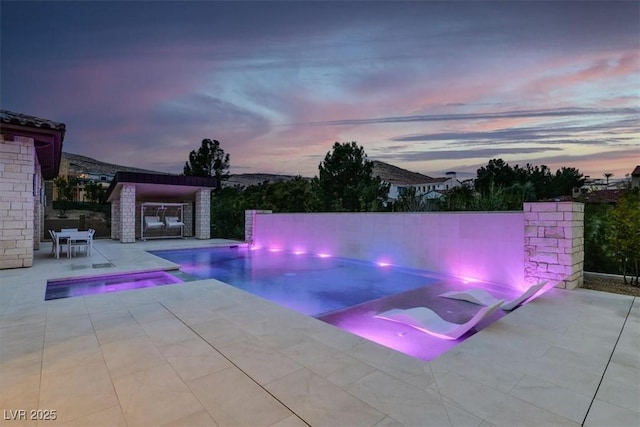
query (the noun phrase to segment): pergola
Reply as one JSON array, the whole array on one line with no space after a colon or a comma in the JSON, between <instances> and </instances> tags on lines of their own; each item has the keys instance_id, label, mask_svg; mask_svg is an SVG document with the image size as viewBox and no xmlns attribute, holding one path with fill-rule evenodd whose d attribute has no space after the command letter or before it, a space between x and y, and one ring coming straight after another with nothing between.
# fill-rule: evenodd
<instances>
[{"instance_id":1,"label":"pergola","mask_svg":"<svg viewBox=\"0 0 640 427\"><path fill-rule=\"evenodd\" d=\"M145 238L145 221L143 212L145 205L164 206L181 206L181 219L184 224L183 237L194 236L198 239L210 239L210 192L219 185L216 178L118 171L115 176L107 192L107 201L111 203L111 238L124 243L133 243L137 238ZM176 237L167 234L166 237ZM155 237L162 237L156 233Z\"/></svg>"}]
</instances>

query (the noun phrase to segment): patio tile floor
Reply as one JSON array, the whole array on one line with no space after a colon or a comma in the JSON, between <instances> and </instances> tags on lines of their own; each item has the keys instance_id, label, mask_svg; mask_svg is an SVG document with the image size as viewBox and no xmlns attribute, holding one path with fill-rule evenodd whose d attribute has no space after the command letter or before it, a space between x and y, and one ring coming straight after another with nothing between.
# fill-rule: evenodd
<instances>
[{"instance_id":1,"label":"patio tile floor","mask_svg":"<svg viewBox=\"0 0 640 427\"><path fill-rule=\"evenodd\" d=\"M96 240L92 257L52 259L48 242L36 253L33 268L0 271L0 407L3 411L2 426L35 425L35 421L9 420L16 410L57 410L56 421L41 421L38 425L117 426L185 425L204 426L421 426L582 425L640 425L640 308L636 298L584 290L567 291L555 289L510 314L428 364L238 290L213 279L180 284L44 302L45 280L123 272L178 268L175 264L149 254L146 250L237 244L231 241L213 239L208 241L188 240L153 241L124 244L108 240Z\"/></svg>"}]
</instances>

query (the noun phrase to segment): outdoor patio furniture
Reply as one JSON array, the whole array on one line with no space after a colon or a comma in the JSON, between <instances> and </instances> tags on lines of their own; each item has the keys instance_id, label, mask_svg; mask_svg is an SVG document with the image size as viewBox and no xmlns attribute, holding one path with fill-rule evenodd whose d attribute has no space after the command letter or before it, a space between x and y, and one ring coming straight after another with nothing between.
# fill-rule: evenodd
<instances>
[{"instance_id":1,"label":"outdoor patio furniture","mask_svg":"<svg viewBox=\"0 0 640 427\"><path fill-rule=\"evenodd\" d=\"M66 244L68 239L64 238L59 238L54 230L49 230L49 233L51 237L52 241L51 255L58 257L58 255L60 251L60 245L62 244Z\"/></svg>"},{"instance_id":2,"label":"outdoor patio furniture","mask_svg":"<svg viewBox=\"0 0 640 427\"><path fill-rule=\"evenodd\" d=\"M145 229L156 229L163 228L165 224L161 221L159 216L146 216L144 217Z\"/></svg>"},{"instance_id":3,"label":"outdoor patio furniture","mask_svg":"<svg viewBox=\"0 0 640 427\"><path fill-rule=\"evenodd\" d=\"M452 291L441 294L439 296L447 298L467 301L476 304L486 306L490 306L494 304L499 300L487 292L481 289L473 288L462 291ZM500 308L506 311L511 311L531 297L546 285L548 281L542 281L528 288L525 292L515 299L508 301L504 301Z\"/></svg>"},{"instance_id":4,"label":"outdoor patio furniture","mask_svg":"<svg viewBox=\"0 0 640 427\"><path fill-rule=\"evenodd\" d=\"M505 300L498 300L495 304L481 309L468 321L463 324L459 324L446 321L433 311L425 307L415 307L408 309L394 309L375 315L375 317L407 325L421 331L436 337L449 340L454 340L459 338L467 332L496 311Z\"/></svg>"},{"instance_id":5,"label":"outdoor patio furniture","mask_svg":"<svg viewBox=\"0 0 640 427\"><path fill-rule=\"evenodd\" d=\"M167 228L184 227L185 224L176 216L165 216L165 224Z\"/></svg>"},{"instance_id":6,"label":"outdoor patio furniture","mask_svg":"<svg viewBox=\"0 0 640 427\"><path fill-rule=\"evenodd\" d=\"M56 258L59 258L61 247L67 246L67 257L70 258L75 250L84 249L89 256L92 254L92 249L93 237L95 233L95 230L91 229L87 231L76 231L64 231L56 232L52 230L49 230L52 240L52 253L54 253Z\"/></svg>"},{"instance_id":7,"label":"outdoor patio furniture","mask_svg":"<svg viewBox=\"0 0 640 427\"><path fill-rule=\"evenodd\" d=\"M72 257L75 250L80 250L84 249L85 253L89 256L91 255L90 249L92 245L92 240L95 230L90 230L84 231L71 232L69 236L68 245L68 257Z\"/></svg>"}]
</instances>

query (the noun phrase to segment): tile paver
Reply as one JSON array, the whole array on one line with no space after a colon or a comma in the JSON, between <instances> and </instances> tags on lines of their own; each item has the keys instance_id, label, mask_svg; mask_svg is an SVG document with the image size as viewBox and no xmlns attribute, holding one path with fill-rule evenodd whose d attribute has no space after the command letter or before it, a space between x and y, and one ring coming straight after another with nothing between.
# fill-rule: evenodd
<instances>
[{"instance_id":1,"label":"tile paver","mask_svg":"<svg viewBox=\"0 0 640 427\"><path fill-rule=\"evenodd\" d=\"M353 425L379 426L412 425L492 426L497 425L580 425L586 416L586 425L636 425L640 423L640 307L632 297L581 290L573 291L553 290L507 316L430 363L419 361L213 280L44 302L46 278L65 278L129 271L175 268L175 264L148 254L145 250L229 244L224 241L173 240L126 244L97 240L93 257L52 260L46 242L36 254L33 268L0 271L0 409L57 409L58 419L45 425L248 425L252 426ZM96 269L91 265L113 263L113 267Z\"/></svg>"}]
</instances>

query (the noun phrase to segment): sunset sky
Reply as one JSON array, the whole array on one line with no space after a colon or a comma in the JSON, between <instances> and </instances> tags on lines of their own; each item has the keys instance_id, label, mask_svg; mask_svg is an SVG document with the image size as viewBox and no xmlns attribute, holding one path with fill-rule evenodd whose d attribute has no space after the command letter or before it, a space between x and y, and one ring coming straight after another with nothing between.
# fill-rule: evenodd
<instances>
[{"instance_id":1,"label":"sunset sky","mask_svg":"<svg viewBox=\"0 0 640 427\"><path fill-rule=\"evenodd\" d=\"M594 178L611 171L619 179L640 163L640 1L385 2L10 2L0 3L1 27L0 108L63 122L68 126L63 150L114 163L179 174L191 150L198 148L203 138L217 139L231 158L231 172L317 175L317 167L334 142L357 141L371 158L435 177L452 170L467 178L493 158L501 158L512 165L530 163L552 167L571 166Z\"/></svg>"}]
</instances>

